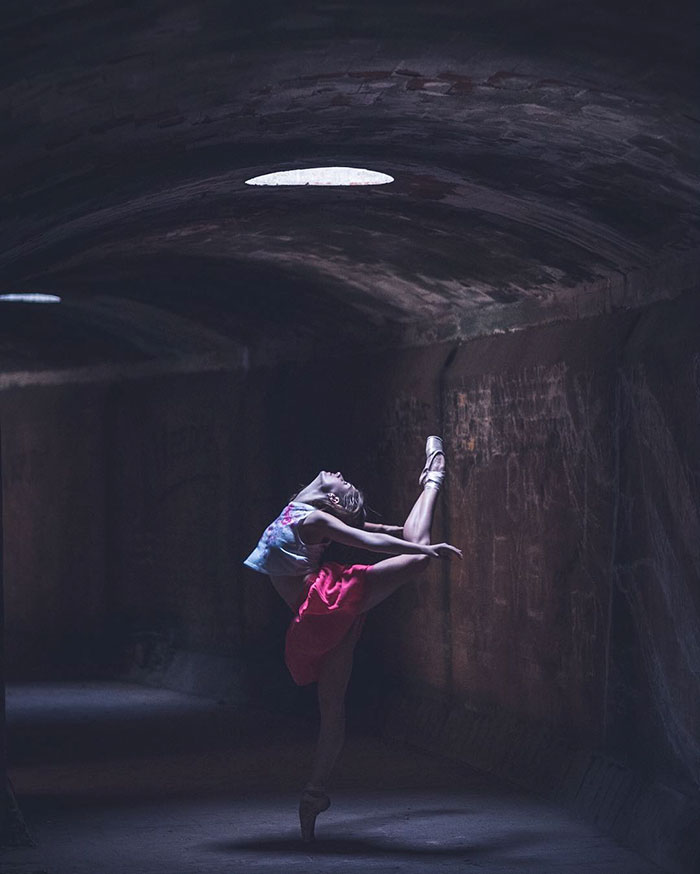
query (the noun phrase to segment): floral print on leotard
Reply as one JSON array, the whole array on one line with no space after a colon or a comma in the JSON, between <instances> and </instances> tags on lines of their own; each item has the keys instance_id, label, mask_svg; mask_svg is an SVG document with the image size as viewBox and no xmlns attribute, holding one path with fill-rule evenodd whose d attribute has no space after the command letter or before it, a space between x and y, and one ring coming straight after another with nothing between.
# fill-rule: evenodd
<instances>
[{"instance_id":1,"label":"floral print on leotard","mask_svg":"<svg viewBox=\"0 0 700 874\"><path fill-rule=\"evenodd\" d=\"M304 544L298 533L298 524L317 508L301 502L292 501L285 507L277 518L267 526L256 547L243 564L257 571L274 576L302 576L318 569L325 546L321 544Z\"/></svg>"}]
</instances>

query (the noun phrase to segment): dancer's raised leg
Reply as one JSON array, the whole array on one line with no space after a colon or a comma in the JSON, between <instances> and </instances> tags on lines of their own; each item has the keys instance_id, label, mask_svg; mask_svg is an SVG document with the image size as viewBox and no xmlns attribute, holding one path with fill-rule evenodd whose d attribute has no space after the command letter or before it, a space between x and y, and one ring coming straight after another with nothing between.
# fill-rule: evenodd
<instances>
[{"instance_id":1,"label":"dancer's raised leg","mask_svg":"<svg viewBox=\"0 0 700 874\"><path fill-rule=\"evenodd\" d=\"M419 555L400 555L378 562L367 571L367 585L368 593L364 608L365 612L383 601L397 589L426 567L429 560L427 556ZM438 493L439 483L427 482L424 486L421 494L410 511L403 528L404 539L419 543L430 543L431 530ZM445 465L444 454L440 451L431 459L430 470L436 473L443 472Z\"/></svg>"},{"instance_id":2,"label":"dancer's raised leg","mask_svg":"<svg viewBox=\"0 0 700 874\"><path fill-rule=\"evenodd\" d=\"M415 502L403 526L403 539L418 543L429 543L433 518L438 495L438 491L433 488L426 487Z\"/></svg>"}]
</instances>

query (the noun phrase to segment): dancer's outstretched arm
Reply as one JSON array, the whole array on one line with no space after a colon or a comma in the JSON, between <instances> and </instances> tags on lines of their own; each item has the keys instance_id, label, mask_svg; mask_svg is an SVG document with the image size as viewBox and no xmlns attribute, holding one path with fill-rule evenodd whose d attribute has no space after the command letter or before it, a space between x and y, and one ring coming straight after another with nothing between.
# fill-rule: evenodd
<instances>
[{"instance_id":1,"label":"dancer's outstretched arm","mask_svg":"<svg viewBox=\"0 0 700 874\"><path fill-rule=\"evenodd\" d=\"M453 554L462 558L462 552L456 547L446 543L434 544L422 544L404 540L385 533L377 533L351 527L332 515L316 509L301 523L300 527L304 541L310 543L329 540L375 552L393 555L424 555L437 558L446 558Z\"/></svg>"}]
</instances>

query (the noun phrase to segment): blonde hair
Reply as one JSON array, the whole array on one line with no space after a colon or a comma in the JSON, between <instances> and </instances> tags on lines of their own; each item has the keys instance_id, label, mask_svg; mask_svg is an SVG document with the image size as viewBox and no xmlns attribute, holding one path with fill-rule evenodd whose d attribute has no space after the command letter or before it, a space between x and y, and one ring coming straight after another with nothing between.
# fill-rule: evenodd
<instances>
[{"instance_id":1,"label":"blonde hair","mask_svg":"<svg viewBox=\"0 0 700 874\"><path fill-rule=\"evenodd\" d=\"M324 509L339 518L344 522L353 527L362 528L366 520L366 513L364 496L362 492L353 485L344 496L338 496L339 500L335 504L328 496L318 500L317 504L322 504Z\"/></svg>"},{"instance_id":2,"label":"blonde hair","mask_svg":"<svg viewBox=\"0 0 700 874\"><path fill-rule=\"evenodd\" d=\"M335 516L348 525L358 528L363 528L367 517L364 494L352 485L345 495L337 495L339 501L333 502L328 495L312 500L310 504L326 511ZM296 498L295 494L292 499Z\"/></svg>"}]
</instances>

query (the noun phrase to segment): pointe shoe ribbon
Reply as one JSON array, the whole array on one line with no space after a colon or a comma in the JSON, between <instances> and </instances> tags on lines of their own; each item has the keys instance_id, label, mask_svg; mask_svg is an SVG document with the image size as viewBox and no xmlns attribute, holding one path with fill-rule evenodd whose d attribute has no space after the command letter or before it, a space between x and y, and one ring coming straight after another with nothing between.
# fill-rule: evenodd
<instances>
[{"instance_id":1,"label":"pointe shoe ribbon","mask_svg":"<svg viewBox=\"0 0 700 874\"><path fill-rule=\"evenodd\" d=\"M444 455L443 442L439 436L431 435L426 439L426 464L419 478L419 485L423 487L429 486L438 490L444 481L445 470L431 470L431 466L435 458L439 455Z\"/></svg>"}]
</instances>

